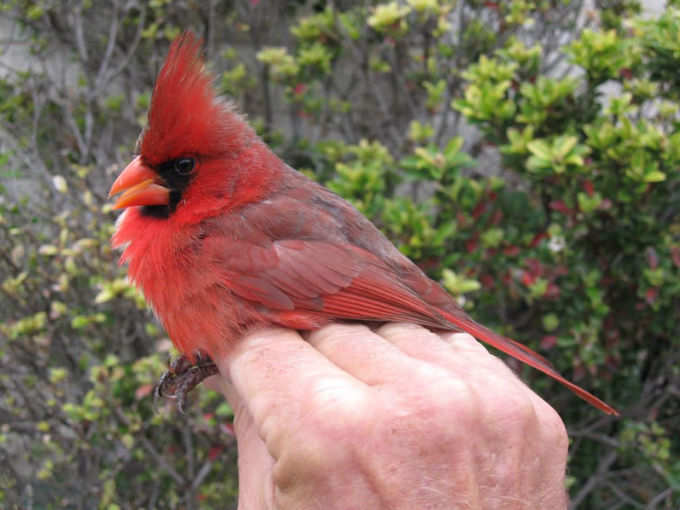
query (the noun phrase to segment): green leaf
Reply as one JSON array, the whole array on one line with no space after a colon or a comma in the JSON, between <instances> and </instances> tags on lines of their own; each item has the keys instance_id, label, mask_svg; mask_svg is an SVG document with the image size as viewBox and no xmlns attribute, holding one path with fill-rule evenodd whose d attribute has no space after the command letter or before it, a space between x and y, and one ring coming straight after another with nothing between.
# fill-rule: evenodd
<instances>
[{"instance_id":1,"label":"green leaf","mask_svg":"<svg viewBox=\"0 0 680 510\"><path fill-rule=\"evenodd\" d=\"M666 175L664 172L658 171L652 171L650 172L645 174L644 177L644 181L647 182L661 182L665 180L666 180Z\"/></svg>"},{"instance_id":2,"label":"green leaf","mask_svg":"<svg viewBox=\"0 0 680 510\"><path fill-rule=\"evenodd\" d=\"M543 140L535 140L527 144L527 147L531 153L541 160L548 162L552 160L552 152L550 146Z\"/></svg>"},{"instance_id":3,"label":"green leaf","mask_svg":"<svg viewBox=\"0 0 680 510\"><path fill-rule=\"evenodd\" d=\"M557 329L559 325L560 321L558 316L553 313L543 315L542 320L545 331L551 332Z\"/></svg>"},{"instance_id":4,"label":"green leaf","mask_svg":"<svg viewBox=\"0 0 680 510\"><path fill-rule=\"evenodd\" d=\"M481 284L476 280L468 278L463 275L459 275L447 268L442 273L444 287L454 295L459 295L475 291L481 289Z\"/></svg>"}]
</instances>

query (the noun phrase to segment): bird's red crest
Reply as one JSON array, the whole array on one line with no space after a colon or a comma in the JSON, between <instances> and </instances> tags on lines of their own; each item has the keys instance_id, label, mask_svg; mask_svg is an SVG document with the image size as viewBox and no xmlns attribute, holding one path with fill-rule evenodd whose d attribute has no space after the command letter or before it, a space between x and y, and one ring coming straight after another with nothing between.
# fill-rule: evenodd
<instances>
[{"instance_id":1,"label":"bird's red crest","mask_svg":"<svg viewBox=\"0 0 680 510\"><path fill-rule=\"evenodd\" d=\"M229 103L217 97L212 82L214 76L206 69L201 53L202 41L189 31L174 39L164 64L157 78L148 117L148 125L141 140L140 149L141 155L153 165L176 157L198 152L205 155L225 154L241 146L244 137L251 136L252 130L234 110Z\"/></svg>"}]
</instances>

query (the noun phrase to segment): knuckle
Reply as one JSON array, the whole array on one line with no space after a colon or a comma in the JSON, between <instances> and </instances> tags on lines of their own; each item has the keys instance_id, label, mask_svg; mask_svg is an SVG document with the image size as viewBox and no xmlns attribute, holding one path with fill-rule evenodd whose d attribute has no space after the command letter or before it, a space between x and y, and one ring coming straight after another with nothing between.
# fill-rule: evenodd
<instances>
[{"instance_id":1,"label":"knuckle","mask_svg":"<svg viewBox=\"0 0 680 510\"><path fill-rule=\"evenodd\" d=\"M401 339L406 338L410 339L414 337L414 335L433 334L422 326L410 323L388 323L377 329L376 333L384 338Z\"/></svg>"},{"instance_id":2,"label":"knuckle","mask_svg":"<svg viewBox=\"0 0 680 510\"><path fill-rule=\"evenodd\" d=\"M555 409L539 397L535 399L534 405L542 428L542 433L550 443L554 444L559 448L565 450L568 448L568 436L565 423Z\"/></svg>"},{"instance_id":3,"label":"knuckle","mask_svg":"<svg viewBox=\"0 0 680 510\"><path fill-rule=\"evenodd\" d=\"M355 324L333 323L309 334L308 341L317 348L322 347L331 348L338 345L346 345L347 342L352 341L357 338L361 338L368 329L365 325Z\"/></svg>"},{"instance_id":4,"label":"knuckle","mask_svg":"<svg viewBox=\"0 0 680 510\"><path fill-rule=\"evenodd\" d=\"M472 353L487 354L489 353L485 346L471 335L467 333L455 332L457 333L446 333L441 337L456 350L467 351Z\"/></svg>"},{"instance_id":5,"label":"knuckle","mask_svg":"<svg viewBox=\"0 0 680 510\"><path fill-rule=\"evenodd\" d=\"M498 422L502 422L519 430L524 430L527 424L531 422L535 422L537 418L535 409L530 396L528 388L524 387L522 383L514 380L512 384L498 384L494 386L498 389L494 395L487 399L486 398L488 419Z\"/></svg>"},{"instance_id":6,"label":"knuckle","mask_svg":"<svg viewBox=\"0 0 680 510\"><path fill-rule=\"evenodd\" d=\"M366 395L361 389L347 383L344 378L332 377L322 377L314 380L305 393L306 396L301 418L307 427L328 434L358 426L364 418L365 401Z\"/></svg>"},{"instance_id":7,"label":"knuckle","mask_svg":"<svg viewBox=\"0 0 680 510\"><path fill-rule=\"evenodd\" d=\"M305 447L299 453L314 459L313 451L324 450L326 462L330 462L336 457L342 457L345 451L350 450L356 446L358 437L363 435L369 415L366 394L361 388L349 384L343 377L330 377L314 378L302 394L302 402L296 417L297 423L289 425L294 437L292 442Z\"/></svg>"}]
</instances>

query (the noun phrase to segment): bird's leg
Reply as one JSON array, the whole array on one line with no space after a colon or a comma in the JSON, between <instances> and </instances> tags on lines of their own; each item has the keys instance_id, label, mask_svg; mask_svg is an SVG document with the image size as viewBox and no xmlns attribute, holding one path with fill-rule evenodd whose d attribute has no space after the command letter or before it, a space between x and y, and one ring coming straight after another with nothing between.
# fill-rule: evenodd
<instances>
[{"instance_id":1,"label":"bird's leg","mask_svg":"<svg viewBox=\"0 0 680 510\"><path fill-rule=\"evenodd\" d=\"M183 413L187 394L205 379L220 372L209 356L198 352L195 357L196 360L194 364L187 357L183 355L173 360L169 363L168 369L161 377L154 391L154 403L160 397L177 399L177 408Z\"/></svg>"}]
</instances>

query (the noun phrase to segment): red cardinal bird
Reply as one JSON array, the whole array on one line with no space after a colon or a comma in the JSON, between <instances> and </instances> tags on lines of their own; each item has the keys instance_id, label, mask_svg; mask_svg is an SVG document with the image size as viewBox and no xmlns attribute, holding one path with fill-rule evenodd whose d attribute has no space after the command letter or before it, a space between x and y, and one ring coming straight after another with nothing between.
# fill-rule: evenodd
<instances>
[{"instance_id":1,"label":"red cardinal bird","mask_svg":"<svg viewBox=\"0 0 680 510\"><path fill-rule=\"evenodd\" d=\"M119 220L112 244L124 248L120 263L128 262L130 278L140 287L179 351L185 355L160 383L160 391L183 399L186 392L217 369L208 359L226 354L238 339L253 328L274 325L300 330L314 330L334 320L383 322L404 321L439 330L462 330L558 380L583 399L607 413L618 414L611 406L559 375L546 360L523 345L499 335L472 320L456 304L453 298L393 246L378 229L349 203L286 165L269 149L231 105L215 95L210 74L204 68L199 41L190 32L175 40L155 85L146 128L140 138L137 157L124 169L111 188L111 195L123 192L114 207L127 209Z\"/></svg>"}]
</instances>

